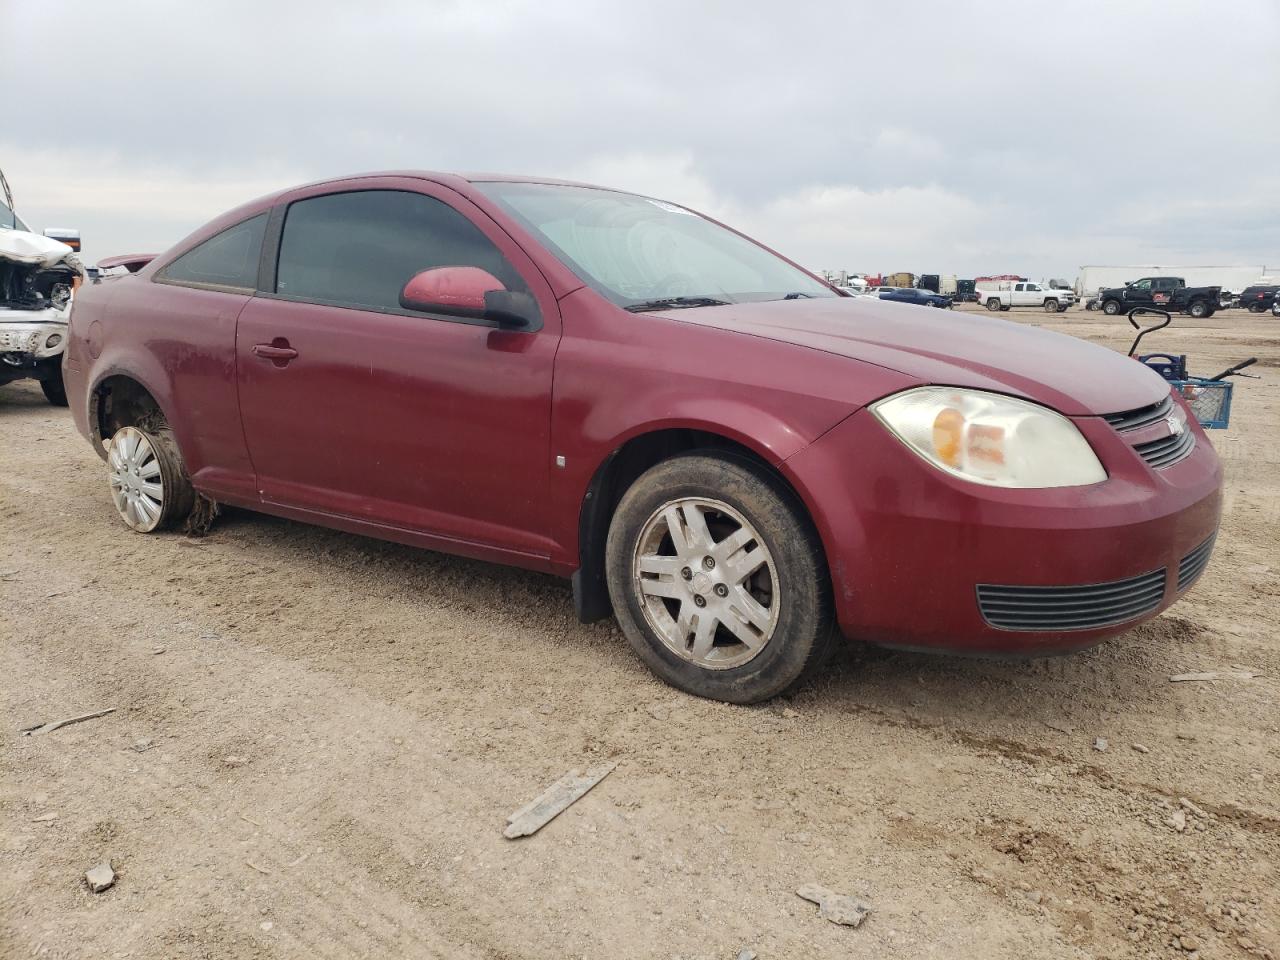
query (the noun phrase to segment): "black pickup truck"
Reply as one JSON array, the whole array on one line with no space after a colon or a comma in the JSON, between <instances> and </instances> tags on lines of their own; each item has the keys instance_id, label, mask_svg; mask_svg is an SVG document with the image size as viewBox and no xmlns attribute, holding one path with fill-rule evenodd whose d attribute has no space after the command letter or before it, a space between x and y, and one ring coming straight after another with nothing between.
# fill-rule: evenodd
<instances>
[{"instance_id":1,"label":"black pickup truck","mask_svg":"<svg viewBox=\"0 0 1280 960\"><path fill-rule=\"evenodd\" d=\"M1221 286L1187 287L1184 279L1179 277L1149 277L1130 282L1121 288L1111 288L1100 291L1099 298L1103 312L1109 315L1124 314L1137 307L1154 308L1176 312L1184 312L1196 318L1210 317L1220 307Z\"/></svg>"}]
</instances>

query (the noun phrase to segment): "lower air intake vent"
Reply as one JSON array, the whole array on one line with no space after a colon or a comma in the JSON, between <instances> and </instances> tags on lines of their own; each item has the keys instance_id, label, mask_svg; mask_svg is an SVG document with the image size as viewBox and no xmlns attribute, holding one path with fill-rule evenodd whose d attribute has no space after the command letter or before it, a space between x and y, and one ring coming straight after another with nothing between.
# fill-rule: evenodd
<instances>
[{"instance_id":1,"label":"lower air intake vent","mask_svg":"<svg viewBox=\"0 0 1280 960\"><path fill-rule=\"evenodd\" d=\"M1178 564L1177 590L1181 592L1191 585L1200 575L1208 564L1216 538L1216 534L1186 555Z\"/></svg>"},{"instance_id":2,"label":"lower air intake vent","mask_svg":"<svg viewBox=\"0 0 1280 960\"><path fill-rule=\"evenodd\" d=\"M1047 632L1095 629L1124 623L1156 610L1164 598L1165 573L1163 569L1127 579L1106 583L1076 586L1021 586L977 585L978 606L984 618L991 626L1008 630Z\"/></svg>"}]
</instances>

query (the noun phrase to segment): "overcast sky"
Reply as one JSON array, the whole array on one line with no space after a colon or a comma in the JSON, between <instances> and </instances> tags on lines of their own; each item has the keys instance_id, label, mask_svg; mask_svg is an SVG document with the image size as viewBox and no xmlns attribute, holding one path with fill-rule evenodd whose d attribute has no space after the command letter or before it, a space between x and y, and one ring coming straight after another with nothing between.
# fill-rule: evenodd
<instances>
[{"instance_id":1,"label":"overcast sky","mask_svg":"<svg viewBox=\"0 0 1280 960\"><path fill-rule=\"evenodd\" d=\"M331 175L382 169L486 170L581 179L660 196L724 218L812 268L1073 277L1081 264L1280 264L1280 0L916 3L665 2L315 2L113 3L0 0L0 159L22 214L34 228L79 226L90 260L113 253L163 250L211 216L269 190Z\"/></svg>"}]
</instances>

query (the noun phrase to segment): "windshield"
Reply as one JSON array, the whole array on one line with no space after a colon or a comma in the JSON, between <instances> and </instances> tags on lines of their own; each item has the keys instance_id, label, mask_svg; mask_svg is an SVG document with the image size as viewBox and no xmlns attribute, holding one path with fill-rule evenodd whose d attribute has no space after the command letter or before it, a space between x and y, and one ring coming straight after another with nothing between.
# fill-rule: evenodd
<instances>
[{"instance_id":1,"label":"windshield","mask_svg":"<svg viewBox=\"0 0 1280 960\"><path fill-rule=\"evenodd\" d=\"M0 229L14 229L24 231L29 231L28 227L21 219L16 216L3 199L0 199Z\"/></svg>"},{"instance_id":2,"label":"windshield","mask_svg":"<svg viewBox=\"0 0 1280 960\"><path fill-rule=\"evenodd\" d=\"M594 188L528 183L486 182L475 185L532 231L579 278L620 307L642 307L647 304L680 307L804 297L837 297L837 292L749 240L682 207L649 198Z\"/></svg>"}]
</instances>

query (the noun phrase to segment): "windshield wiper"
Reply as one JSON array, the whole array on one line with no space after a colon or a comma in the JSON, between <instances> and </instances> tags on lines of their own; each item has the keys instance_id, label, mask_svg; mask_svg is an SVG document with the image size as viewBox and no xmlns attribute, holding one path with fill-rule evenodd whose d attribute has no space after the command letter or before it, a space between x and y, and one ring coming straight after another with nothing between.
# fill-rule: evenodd
<instances>
[{"instance_id":1,"label":"windshield wiper","mask_svg":"<svg viewBox=\"0 0 1280 960\"><path fill-rule=\"evenodd\" d=\"M711 306L728 305L730 301L704 296L682 296L676 297L648 300L626 306L625 309L631 312L642 312L672 308L681 308Z\"/></svg>"}]
</instances>

